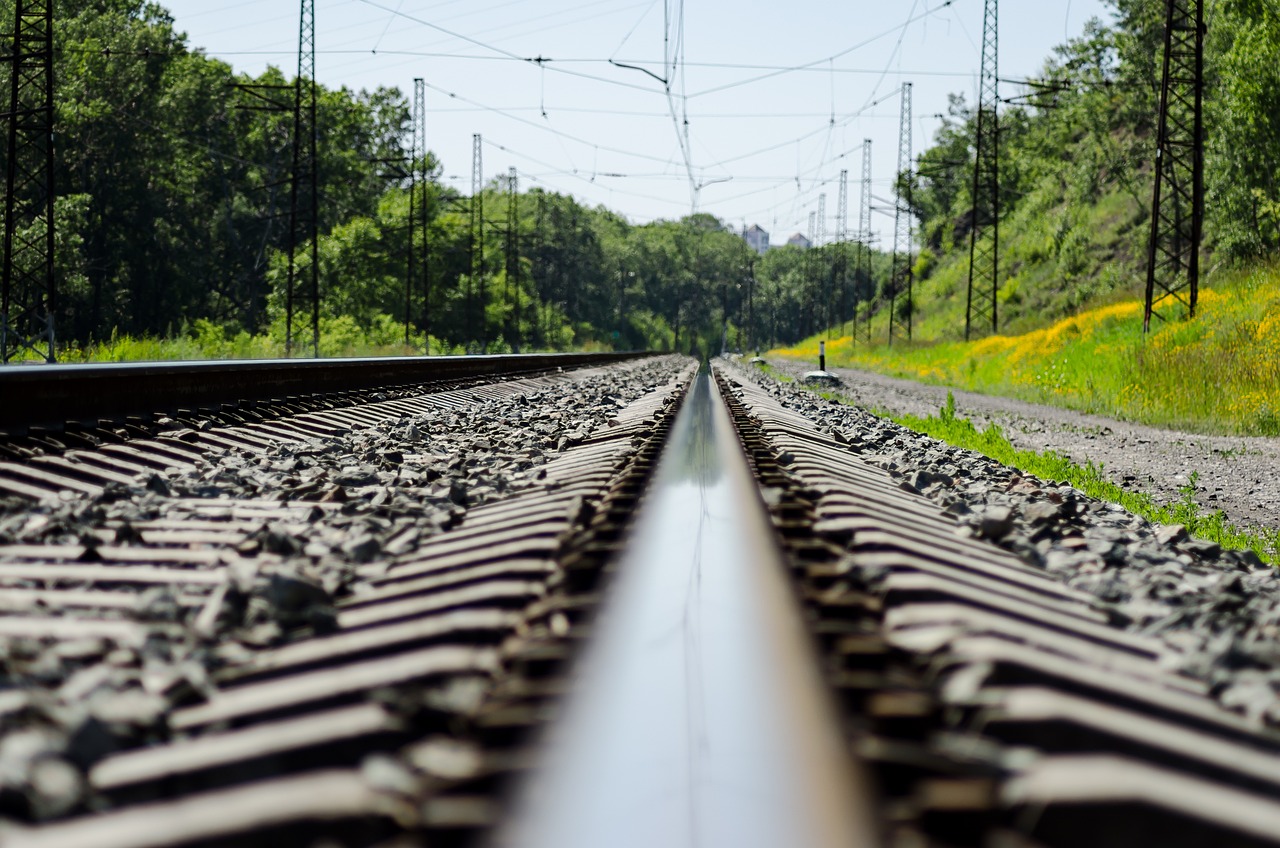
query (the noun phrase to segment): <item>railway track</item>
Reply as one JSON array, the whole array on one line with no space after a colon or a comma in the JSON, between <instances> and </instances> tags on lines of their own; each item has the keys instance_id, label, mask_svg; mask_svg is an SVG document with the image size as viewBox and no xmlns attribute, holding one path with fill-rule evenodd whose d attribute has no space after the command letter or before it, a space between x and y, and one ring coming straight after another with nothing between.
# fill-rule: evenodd
<instances>
[{"instance_id":1,"label":"railway track","mask_svg":"<svg viewBox=\"0 0 1280 848\"><path fill-rule=\"evenodd\" d=\"M248 389L250 371L207 381L198 395L145 394L96 411L83 388L38 422L7 413L0 510L0 844L18 846L259 845L954 845L995 846L1270 845L1280 843L1280 736L1262 720L1227 709L1213 686L1182 668L1176 650L1051 570L975 535L900 475L859 457L861 438L786 408L748 370L720 361L700 377L691 359L522 362L432 377L421 370L361 383L349 374ZM1260 580L1245 561L1221 564Z\"/></svg>"}]
</instances>

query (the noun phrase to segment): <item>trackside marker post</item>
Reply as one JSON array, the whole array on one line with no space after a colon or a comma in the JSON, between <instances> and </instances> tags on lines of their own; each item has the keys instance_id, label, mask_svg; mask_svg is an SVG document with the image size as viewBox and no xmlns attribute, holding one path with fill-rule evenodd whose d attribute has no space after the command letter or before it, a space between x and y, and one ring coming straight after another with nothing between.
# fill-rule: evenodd
<instances>
[{"instance_id":1,"label":"trackside marker post","mask_svg":"<svg viewBox=\"0 0 1280 848\"><path fill-rule=\"evenodd\" d=\"M807 372L803 377L804 383L820 385L837 385L841 382L838 377L826 371L825 366L826 345L825 340L819 340L819 357L818 370Z\"/></svg>"}]
</instances>

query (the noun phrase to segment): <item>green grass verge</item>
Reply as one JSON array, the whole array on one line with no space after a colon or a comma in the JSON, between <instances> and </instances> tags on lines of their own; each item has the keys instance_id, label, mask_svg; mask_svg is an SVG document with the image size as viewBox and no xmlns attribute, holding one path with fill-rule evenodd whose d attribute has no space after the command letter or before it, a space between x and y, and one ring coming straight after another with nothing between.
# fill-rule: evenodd
<instances>
[{"instance_id":1,"label":"green grass verge","mask_svg":"<svg viewBox=\"0 0 1280 848\"><path fill-rule=\"evenodd\" d=\"M1205 512L1196 501L1198 476L1193 472L1189 484L1181 489L1181 498L1172 504L1160 505L1148 494L1128 490L1106 479L1103 474L1103 466L1092 463L1082 466L1053 451L1039 452L1015 448L998 425L992 424L980 431L969 419L956 415L954 397L949 391L947 404L934 416L882 415L909 429L935 438L957 447L975 451L1006 465L1047 480L1067 483L1094 498L1118 504L1133 513L1159 524L1182 524L1194 536L1212 541L1230 549L1251 549L1265 561L1273 563L1280 561L1280 530L1249 531L1229 523L1221 511Z\"/></svg>"},{"instance_id":2,"label":"green grass verge","mask_svg":"<svg viewBox=\"0 0 1280 848\"><path fill-rule=\"evenodd\" d=\"M266 332L252 335L244 331L231 331L202 318L164 337L139 337L113 332L109 339L81 344L62 344L57 351L58 362L66 364L111 362L266 359L286 357L284 319L276 321ZM324 358L422 355L428 341L422 333L413 330L406 345L404 325L382 315L369 327L362 327L349 317L324 317L320 321L319 355ZM431 355L462 355L469 352L461 345L451 344L432 336L429 341ZM309 326L295 336L294 357L311 357L312 339ZM500 339L489 344L484 353L499 354L512 353L511 346ZM28 351L17 358L36 359L36 354ZM599 349L600 345L584 345L577 349Z\"/></svg>"}]
</instances>

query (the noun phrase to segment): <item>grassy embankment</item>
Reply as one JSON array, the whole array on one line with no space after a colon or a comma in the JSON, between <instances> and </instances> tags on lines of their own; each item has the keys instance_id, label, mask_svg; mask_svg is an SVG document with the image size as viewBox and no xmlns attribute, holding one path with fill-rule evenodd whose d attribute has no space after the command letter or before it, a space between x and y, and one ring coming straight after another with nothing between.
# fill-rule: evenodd
<instances>
[{"instance_id":1,"label":"grassy embankment","mask_svg":"<svg viewBox=\"0 0 1280 848\"><path fill-rule=\"evenodd\" d=\"M847 335L827 341L828 365L854 367L925 382L1054 405L1107 416L1193 432L1280 436L1280 266L1218 273L1201 291L1195 320L1154 321L1151 335L1143 337L1141 301L1129 300L1090 309L1046 327L1013 336L997 335L969 343L954 341L929 344L858 345ZM811 361L817 360L817 336L775 354Z\"/></svg>"}]
</instances>

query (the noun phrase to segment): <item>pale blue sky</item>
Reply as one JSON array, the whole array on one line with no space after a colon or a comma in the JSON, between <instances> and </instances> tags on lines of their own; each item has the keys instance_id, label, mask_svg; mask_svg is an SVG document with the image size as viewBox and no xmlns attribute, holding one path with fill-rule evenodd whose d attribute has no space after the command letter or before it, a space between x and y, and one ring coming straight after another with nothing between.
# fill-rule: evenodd
<instances>
[{"instance_id":1,"label":"pale blue sky","mask_svg":"<svg viewBox=\"0 0 1280 848\"><path fill-rule=\"evenodd\" d=\"M482 133L485 178L518 168L522 186L539 185L613 208L636 223L689 213L692 190L671 112L688 119L689 151L700 209L734 224L758 222L778 241L807 228L808 214L826 193L827 233L835 233L839 171L849 169L850 229L856 225L862 139L872 138L874 193L886 198L896 164L900 84L914 82L914 151L924 150L952 91L974 97L982 23L983 0L860 0L771 3L754 0L437 0L316 0L318 78L327 85L396 86L410 95L414 77L425 78L429 147L441 157L447 176L469 193L472 133ZM193 44L249 73L271 64L295 71L299 3L294 0L161 0ZM1053 46L1078 35L1089 16L1109 17L1103 0L1004 0L1001 11L1000 76L1017 79L1036 72ZM609 58L663 75L664 12L672 46L683 4L683 65L673 82L670 103L662 83L643 72L611 66ZM891 227L887 215L875 215L873 228L885 237ZM552 59L541 68L526 58Z\"/></svg>"}]
</instances>

